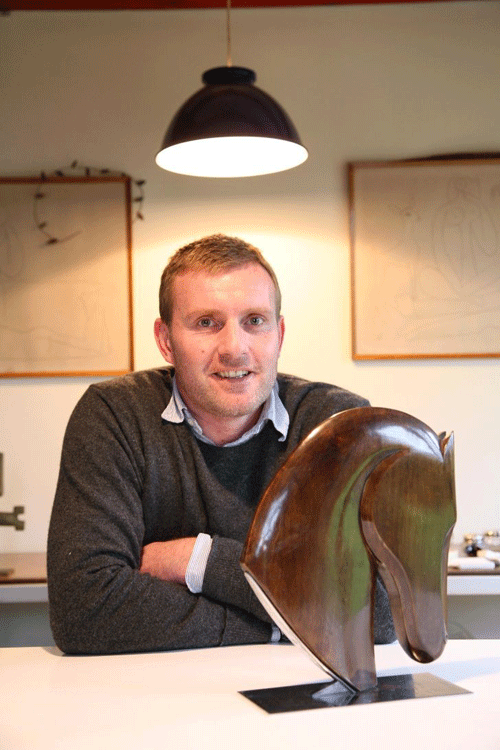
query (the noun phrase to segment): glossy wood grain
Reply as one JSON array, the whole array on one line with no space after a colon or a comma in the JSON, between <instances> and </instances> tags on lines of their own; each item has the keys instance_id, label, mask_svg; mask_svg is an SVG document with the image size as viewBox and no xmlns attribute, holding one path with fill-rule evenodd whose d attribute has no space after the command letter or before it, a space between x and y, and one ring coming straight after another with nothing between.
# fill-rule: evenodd
<instances>
[{"instance_id":1,"label":"glossy wood grain","mask_svg":"<svg viewBox=\"0 0 500 750\"><path fill-rule=\"evenodd\" d=\"M450 537L456 519L452 438L438 435L413 416L392 410L368 407L346 411L330 418L307 437L278 472L261 499L248 534L241 562L245 575L268 611L294 642L299 643L324 670L353 690L367 690L377 685L373 641L373 605L375 577L378 570L388 590L397 636L404 649L418 661L430 661L438 657L446 643L446 566Z\"/></svg>"}]
</instances>

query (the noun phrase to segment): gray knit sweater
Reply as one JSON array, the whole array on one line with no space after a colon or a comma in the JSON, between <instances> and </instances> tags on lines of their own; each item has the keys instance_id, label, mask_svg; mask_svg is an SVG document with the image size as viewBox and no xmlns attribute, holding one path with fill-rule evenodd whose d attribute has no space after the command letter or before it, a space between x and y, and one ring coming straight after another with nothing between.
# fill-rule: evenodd
<instances>
[{"instance_id":1,"label":"gray knit sweater","mask_svg":"<svg viewBox=\"0 0 500 750\"><path fill-rule=\"evenodd\" d=\"M258 500L278 468L307 434L331 414L368 403L356 395L333 386L280 375L278 379L281 398L291 418L287 440L281 443L271 422L247 443L230 448L208 446L195 438L186 424L170 424L160 417L171 396L173 371L169 367L135 373L92 385L77 404L69 422L64 441L60 471L48 536L48 580L51 624L56 644L67 653L111 653L268 642L272 631L270 619L249 588L239 564L243 543ZM139 572L142 547L151 542L196 535L203 531L214 537L201 595L192 595L185 586L164 581ZM395 639L385 591L378 581L376 601L375 640L382 643Z\"/></svg>"}]
</instances>

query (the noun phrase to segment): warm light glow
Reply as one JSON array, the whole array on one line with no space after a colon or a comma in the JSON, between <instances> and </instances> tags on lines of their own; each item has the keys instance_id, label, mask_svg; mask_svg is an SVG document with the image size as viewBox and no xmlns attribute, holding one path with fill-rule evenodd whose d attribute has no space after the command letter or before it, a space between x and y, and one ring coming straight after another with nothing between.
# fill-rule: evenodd
<instances>
[{"instance_id":1,"label":"warm light glow","mask_svg":"<svg viewBox=\"0 0 500 750\"><path fill-rule=\"evenodd\" d=\"M234 136L202 139L176 144L160 151L156 157L156 162L162 169L181 174L204 177L232 177L255 176L283 171L299 165L307 159L308 152L302 145L289 141L263 137Z\"/></svg>"}]
</instances>

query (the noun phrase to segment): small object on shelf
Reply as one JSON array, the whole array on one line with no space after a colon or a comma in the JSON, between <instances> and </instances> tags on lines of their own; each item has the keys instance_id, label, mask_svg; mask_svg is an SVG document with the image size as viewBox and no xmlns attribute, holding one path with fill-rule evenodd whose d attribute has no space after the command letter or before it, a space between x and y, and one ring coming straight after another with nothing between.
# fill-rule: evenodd
<instances>
[{"instance_id":1,"label":"small object on shelf","mask_svg":"<svg viewBox=\"0 0 500 750\"><path fill-rule=\"evenodd\" d=\"M482 549L478 552L477 556L461 555L459 549L449 553L448 560L448 569L453 570L459 570L465 572L469 571L490 570L495 568L495 562L482 556Z\"/></svg>"},{"instance_id":2,"label":"small object on shelf","mask_svg":"<svg viewBox=\"0 0 500 750\"><path fill-rule=\"evenodd\" d=\"M18 517L25 512L24 506L15 506L11 512L0 512L0 526L13 526L17 530L23 530L25 525L25 521Z\"/></svg>"},{"instance_id":3,"label":"small object on shelf","mask_svg":"<svg viewBox=\"0 0 500 750\"><path fill-rule=\"evenodd\" d=\"M489 530L481 534L473 534L471 533L464 535L463 544L463 551L465 555L474 557L478 555L481 550L490 550L494 552L500 553L500 533L497 531Z\"/></svg>"},{"instance_id":4,"label":"small object on shelf","mask_svg":"<svg viewBox=\"0 0 500 750\"><path fill-rule=\"evenodd\" d=\"M25 509L24 506L15 506L11 512L0 512L0 526L14 526L16 530L24 530L24 520L19 519L19 515L24 514ZM0 453L0 496L3 496L3 453Z\"/></svg>"},{"instance_id":5,"label":"small object on shelf","mask_svg":"<svg viewBox=\"0 0 500 750\"><path fill-rule=\"evenodd\" d=\"M477 556L477 552L484 547L484 540L483 535L479 534L469 534L464 535L464 539L463 550L466 556L474 557Z\"/></svg>"},{"instance_id":6,"label":"small object on shelf","mask_svg":"<svg viewBox=\"0 0 500 750\"><path fill-rule=\"evenodd\" d=\"M490 561L494 563L495 567L500 567L500 552L490 549L484 549L478 551L478 559L484 559Z\"/></svg>"},{"instance_id":7,"label":"small object on shelf","mask_svg":"<svg viewBox=\"0 0 500 750\"><path fill-rule=\"evenodd\" d=\"M498 530L488 530L483 534L484 544L485 548L500 553L500 534Z\"/></svg>"}]
</instances>

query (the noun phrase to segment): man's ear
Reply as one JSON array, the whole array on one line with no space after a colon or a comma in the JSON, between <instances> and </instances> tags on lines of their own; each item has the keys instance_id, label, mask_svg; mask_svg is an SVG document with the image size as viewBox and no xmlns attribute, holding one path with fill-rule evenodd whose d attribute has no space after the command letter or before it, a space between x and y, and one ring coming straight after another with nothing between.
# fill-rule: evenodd
<instances>
[{"instance_id":1,"label":"man's ear","mask_svg":"<svg viewBox=\"0 0 500 750\"><path fill-rule=\"evenodd\" d=\"M279 348L278 352L281 353L281 348L282 348L285 331L285 324L284 317L280 316L278 323L279 334L280 338L279 343Z\"/></svg>"},{"instance_id":2,"label":"man's ear","mask_svg":"<svg viewBox=\"0 0 500 750\"><path fill-rule=\"evenodd\" d=\"M154 327L154 334L157 346L164 359L171 364L175 366L172 348L171 350L169 331L167 325L159 318L155 320Z\"/></svg>"}]
</instances>

